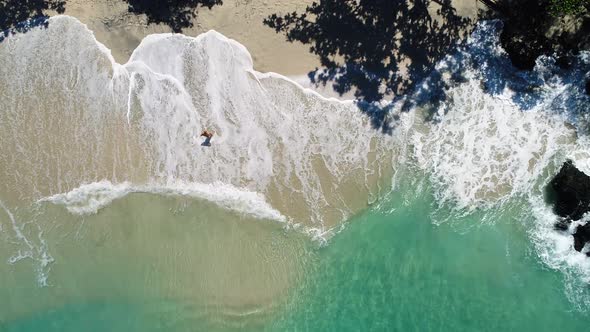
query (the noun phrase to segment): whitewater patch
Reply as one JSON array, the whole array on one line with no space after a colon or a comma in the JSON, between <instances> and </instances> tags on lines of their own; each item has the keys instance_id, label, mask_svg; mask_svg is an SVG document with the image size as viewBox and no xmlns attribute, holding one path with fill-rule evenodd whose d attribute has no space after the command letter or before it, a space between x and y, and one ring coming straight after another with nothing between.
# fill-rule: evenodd
<instances>
[{"instance_id":1,"label":"whitewater patch","mask_svg":"<svg viewBox=\"0 0 590 332\"><path fill-rule=\"evenodd\" d=\"M164 186L152 185L134 185L128 182L114 184L107 180L85 184L66 193L58 194L40 199L38 202L48 202L65 206L70 213L81 215L94 214L114 201L132 193L147 193L172 196L182 196L206 200L226 209L261 219L267 219L284 222L288 219L280 213L271 207L260 193L252 192L222 183L204 184L179 182Z\"/></svg>"},{"instance_id":2,"label":"whitewater patch","mask_svg":"<svg viewBox=\"0 0 590 332\"><path fill-rule=\"evenodd\" d=\"M590 281L590 262L585 254L574 251L572 234L576 223L566 232L555 231L554 225L558 218L545 201L545 188L565 159L571 159L577 167L588 174L590 169L590 146L587 134L590 99L584 92L583 82L590 70L589 53L582 53L573 60L574 64L568 69L559 68L552 57L540 57L533 72L519 72L511 65L499 43L500 22L484 22L478 26L464 47L438 64L435 71L419 90L416 99L427 97L432 106L416 110L418 120L415 132L410 136L414 160L418 167L428 174L434 188L437 206L453 210L434 222L447 222L478 211L483 214L481 222L496 222L498 218L489 218L497 211L517 208L519 221L524 223L533 243L535 253L546 266L562 272L565 277L565 292L574 305L585 311L590 305L587 286Z\"/></svg>"},{"instance_id":3,"label":"whitewater patch","mask_svg":"<svg viewBox=\"0 0 590 332\"><path fill-rule=\"evenodd\" d=\"M478 207L490 207L531 190L534 183L560 150L575 139L575 133L572 127L567 126L564 117L538 109L524 112L511 100L510 91L505 91L502 95L492 96L482 91L478 80L474 79L453 89L448 93L448 99L442 107L438 109L437 122L431 126L426 134L418 133L414 136L415 156L420 166L430 172L433 180L439 189L437 198L440 203L454 203L458 209L472 210Z\"/></svg>"},{"instance_id":4,"label":"whitewater patch","mask_svg":"<svg viewBox=\"0 0 590 332\"><path fill-rule=\"evenodd\" d=\"M452 55L437 64L435 71L418 91L418 97L422 93L433 99L434 107L419 111L418 116L423 118L422 125L410 139L417 164L430 175L435 185L437 198L441 204L447 203L469 213L478 207L487 208L498 206L519 195L528 195L543 177L547 176L547 168L552 166L573 151L580 151L578 134L583 123L576 121L578 116L588 112L588 98L583 93L580 79L588 69L587 55L579 56L573 69L565 71L557 67L554 59L547 57L539 58L534 72L519 72L512 66L499 42L501 22L491 21L479 24L465 45Z\"/></svg>"},{"instance_id":5,"label":"whitewater patch","mask_svg":"<svg viewBox=\"0 0 590 332\"><path fill-rule=\"evenodd\" d=\"M57 193L67 193L81 184L99 183L103 178L114 185L103 192L96 188L91 200L106 202L132 190L165 190L169 184L225 184L264 196L269 205L286 218L324 232L334 227L388 191L402 144L399 138L374 129L369 115L362 113L355 102L326 98L278 74L257 72L253 67L251 56L244 46L212 30L194 38L178 34L159 34L145 37L126 64L117 64L108 51L83 24L69 16L57 16L49 19L48 27L9 37L0 46L0 58L5 59L7 65L0 67L0 82L11 88L0 90L0 137L0 154L11 157L0 160L0 189L15 198L10 205L30 203ZM198 135L205 129L216 132L211 147L202 147ZM154 188L124 188L125 182L153 184ZM94 210L91 205L82 204L77 211ZM194 189L203 197L205 189ZM230 205L241 206L246 204L233 201ZM263 213L266 217L279 215Z\"/></svg>"},{"instance_id":6,"label":"whitewater patch","mask_svg":"<svg viewBox=\"0 0 590 332\"><path fill-rule=\"evenodd\" d=\"M578 225L588 221L587 215L584 220L573 222L567 231L555 231L554 224L558 219L549 206L543 201L542 197L537 196L530 199L531 209L531 213L535 220L529 232L534 244L538 257L548 266L553 269L560 271L564 274L566 280L565 284L566 294L572 303L580 310L586 310L590 305L590 299L588 299L587 286L590 282L590 261L584 252L577 252L573 246L573 239L572 235Z\"/></svg>"}]
</instances>

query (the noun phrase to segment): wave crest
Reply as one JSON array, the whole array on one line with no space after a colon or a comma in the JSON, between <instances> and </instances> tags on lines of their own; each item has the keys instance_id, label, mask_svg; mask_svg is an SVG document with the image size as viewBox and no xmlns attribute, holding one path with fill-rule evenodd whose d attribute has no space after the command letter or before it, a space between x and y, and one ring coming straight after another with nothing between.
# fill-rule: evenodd
<instances>
[{"instance_id":1,"label":"wave crest","mask_svg":"<svg viewBox=\"0 0 590 332\"><path fill-rule=\"evenodd\" d=\"M58 194L40 199L39 202L48 202L65 206L70 213L81 215L94 214L115 200L119 199L131 193L146 193L175 196L183 196L206 200L224 208L257 218L274 220L284 222L287 218L269 205L263 195L222 183L207 184L178 182L166 186L150 185L133 185L128 182L114 184L107 180L85 184L66 193Z\"/></svg>"}]
</instances>

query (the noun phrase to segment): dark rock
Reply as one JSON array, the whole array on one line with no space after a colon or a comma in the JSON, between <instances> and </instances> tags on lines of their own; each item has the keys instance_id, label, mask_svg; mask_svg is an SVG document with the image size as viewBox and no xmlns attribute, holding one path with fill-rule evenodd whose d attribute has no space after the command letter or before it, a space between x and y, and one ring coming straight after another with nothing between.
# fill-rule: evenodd
<instances>
[{"instance_id":1,"label":"dark rock","mask_svg":"<svg viewBox=\"0 0 590 332\"><path fill-rule=\"evenodd\" d=\"M505 3L500 16L504 21L504 29L500 37L501 44L507 53L514 66L522 70L530 70L534 68L536 59L541 55L556 56L556 65L563 69L567 69L572 65L571 56L582 50L587 50L590 45L590 10L584 11L564 17L554 15L548 9L551 5L549 0L504 0L495 2Z\"/></svg>"},{"instance_id":2,"label":"dark rock","mask_svg":"<svg viewBox=\"0 0 590 332\"><path fill-rule=\"evenodd\" d=\"M586 94L590 95L590 78L589 78L587 79L586 80L585 88Z\"/></svg>"},{"instance_id":3,"label":"dark rock","mask_svg":"<svg viewBox=\"0 0 590 332\"><path fill-rule=\"evenodd\" d=\"M573 58L568 54L563 54L559 56L558 56L556 60L556 65L562 69L569 69L572 67L573 63Z\"/></svg>"},{"instance_id":4,"label":"dark rock","mask_svg":"<svg viewBox=\"0 0 590 332\"><path fill-rule=\"evenodd\" d=\"M514 28L508 24L503 31L500 37L501 43L508 55L513 65L520 70L533 70L536 63L536 59L541 55L552 53L552 48L548 40L532 31L521 30L520 27Z\"/></svg>"},{"instance_id":5,"label":"dark rock","mask_svg":"<svg viewBox=\"0 0 590 332\"><path fill-rule=\"evenodd\" d=\"M554 228L557 230L563 231L567 231L569 228L570 223L571 225L571 219L567 218L563 218L554 224Z\"/></svg>"},{"instance_id":6,"label":"dark rock","mask_svg":"<svg viewBox=\"0 0 590 332\"><path fill-rule=\"evenodd\" d=\"M567 231L572 221L581 219L584 214L590 210L590 177L579 170L574 166L571 160L567 160L562 166L559 172L551 181L547 189L547 193L548 201L553 204L554 212L563 218L554 224L554 229L562 231ZM590 222L577 226L573 234L575 251L581 252L584 247L590 240ZM590 257L590 251L585 254Z\"/></svg>"},{"instance_id":7,"label":"dark rock","mask_svg":"<svg viewBox=\"0 0 590 332\"><path fill-rule=\"evenodd\" d=\"M585 225L579 226L576 229L575 233L573 234L574 240L574 249L580 253L584 246L587 242L590 242L590 223L586 223ZM590 257L590 251L585 254Z\"/></svg>"},{"instance_id":8,"label":"dark rock","mask_svg":"<svg viewBox=\"0 0 590 332\"><path fill-rule=\"evenodd\" d=\"M508 8L504 13L504 28L500 36L500 41L502 46L507 53L513 65L517 68L523 70L531 70L535 67L536 59L541 55L547 55L553 53L553 46L551 42L547 37L545 33L551 25L551 19L547 15L546 5L542 1L536 0L520 0L510 2Z\"/></svg>"},{"instance_id":9,"label":"dark rock","mask_svg":"<svg viewBox=\"0 0 590 332\"><path fill-rule=\"evenodd\" d=\"M590 210L590 177L577 169L573 164L571 160L567 160L562 166L559 172L551 181L547 191L548 201L553 204L555 213L559 216L573 220L579 220L584 214Z\"/></svg>"}]
</instances>

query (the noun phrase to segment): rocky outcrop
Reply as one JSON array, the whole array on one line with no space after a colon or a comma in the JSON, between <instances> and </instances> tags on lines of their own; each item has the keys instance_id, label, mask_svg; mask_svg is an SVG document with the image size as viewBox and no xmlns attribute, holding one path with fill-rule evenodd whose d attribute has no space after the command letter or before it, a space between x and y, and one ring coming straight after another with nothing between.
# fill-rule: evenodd
<instances>
[{"instance_id":1,"label":"rocky outcrop","mask_svg":"<svg viewBox=\"0 0 590 332\"><path fill-rule=\"evenodd\" d=\"M590 211L590 177L576 168L573 164L571 160L567 160L562 166L558 174L550 181L550 188L549 197L554 206L554 212L559 216L573 220L580 220L584 213Z\"/></svg>"},{"instance_id":2,"label":"rocky outcrop","mask_svg":"<svg viewBox=\"0 0 590 332\"><path fill-rule=\"evenodd\" d=\"M573 234L574 240L574 249L577 251L581 252L583 248L587 242L590 242L590 223L586 223L585 225L579 226L576 229L575 233ZM585 254L590 257L590 251L589 251Z\"/></svg>"},{"instance_id":3,"label":"rocky outcrop","mask_svg":"<svg viewBox=\"0 0 590 332\"><path fill-rule=\"evenodd\" d=\"M536 63L536 59L541 55L551 53L552 49L550 42L535 30L524 29L521 25L523 24L511 24L509 20L505 25L500 38L502 46L507 53L513 65L517 68L523 70L532 70Z\"/></svg>"},{"instance_id":4,"label":"rocky outcrop","mask_svg":"<svg viewBox=\"0 0 590 332\"><path fill-rule=\"evenodd\" d=\"M554 226L555 229L561 231L566 231L568 230L571 223L572 222L571 219L567 218L562 218L555 223Z\"/></svg>"},{"instance_id":5,"label":"rocky outcrop","mask_svg":"<svg viewBox=\"0 0 590 332\"><path fill-rule=\"evenodd\" d=\"M568 58L582 50L590 49L590 10L584 10L575 15L555 16L549 9L551 3L547 0L496 0L497 6L493 8L504 21L504 28L500 38L502 46L506 51L514 66L523 70L532 70L538 57L542 55L557 55L558 65L562 66L568 64Z\"/></svg>"},{"instance_id":6,"label":"rocky outcrop","mask_svg":"<svg viewBox=\"0 0 590 332\"><path fill-rule=\"evenodd\" d=\"M580 220L584 214L590 211L590 177L576 168L571 160L567 160L562 166L558 174L551 180L547 192L549 202L553 205L554 212L562 218L555 225L555 229L564 231L568 230L572 221ZM575 250L581 251L587 242L590 242L590 222L580 226L577 226L573 234ZM589 257L590 253L586 253Z\"/></svg>"}]
</instances>

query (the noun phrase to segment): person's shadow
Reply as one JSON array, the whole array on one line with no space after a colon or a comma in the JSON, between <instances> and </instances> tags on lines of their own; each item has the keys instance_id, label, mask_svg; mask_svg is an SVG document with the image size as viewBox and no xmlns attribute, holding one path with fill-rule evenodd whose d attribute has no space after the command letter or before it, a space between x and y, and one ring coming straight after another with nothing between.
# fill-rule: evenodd
<instances>
[{"instance_id":1,"label":"person's shadow","mask_svg":"<svg viewBox=\"0 0 590 332\"><path fill-rule=\"evenodd\" d=\"M211 146L211 137L206 137L205 141L202 144L201 142L201 146L207 146L207 147Z\"/></svg>"}]
</instances>

